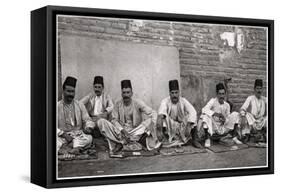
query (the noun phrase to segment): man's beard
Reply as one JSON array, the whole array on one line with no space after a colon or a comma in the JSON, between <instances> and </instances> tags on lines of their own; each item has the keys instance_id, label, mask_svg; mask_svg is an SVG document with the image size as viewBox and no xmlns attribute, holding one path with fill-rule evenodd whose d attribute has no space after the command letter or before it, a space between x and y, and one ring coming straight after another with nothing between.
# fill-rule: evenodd
<instances>
[{"instance_id":1,"label":"man's beard","mask_svg":"<svg viewBox=\"0 0 281 194\"><path fill-rule=\"evenodd\" d=\"M172 97L172 102L177 103L178 101L178 97Z\"/></svg>"}]
</instances>

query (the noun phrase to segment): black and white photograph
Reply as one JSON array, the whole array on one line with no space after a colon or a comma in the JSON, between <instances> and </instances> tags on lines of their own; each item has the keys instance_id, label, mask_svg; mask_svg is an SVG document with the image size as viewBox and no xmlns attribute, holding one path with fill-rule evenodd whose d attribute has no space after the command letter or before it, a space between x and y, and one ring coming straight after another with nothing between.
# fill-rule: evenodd
<instances>
[{"instance_id":1,"label":"black and white photograph","mask_svg":"<svg viewBox=\"0 0 281 194\"><path fill-rule=\"evenodd\" d=\"M268 83L269 53L269 34L268 27L261 26L212 23L124 18L58 14L56 18L56 86L57 90L56 125L56 180L84 178L131 176L132 175L173 174L187 172L202 172L216 170L248 169L268 167L268 156L269 106L268 91L270 87Z\"/></svg>"},{"instance_id":2,"label":"black and white photograph","mask_svg":"<svg viewBox=\"0 0 281 194\"><path fill-rule=\"evenodd\" d=\"M67 0L30 0L22 1L11 0L2 2L1 19L1 125L2 129L0 171L1 193L35 193L48 192L63 194L142 194L146 193L167 194L183 193L200 194L236 193L263 194L279 190L281 175L281 140L281 123L278 118L281 114L281 90L277 88L281 82L281 54L281 35L281 13L278 1L270 0L265 1L183 0L164 1L96 0L71 1Z\"/></svg>"}]
</instances>

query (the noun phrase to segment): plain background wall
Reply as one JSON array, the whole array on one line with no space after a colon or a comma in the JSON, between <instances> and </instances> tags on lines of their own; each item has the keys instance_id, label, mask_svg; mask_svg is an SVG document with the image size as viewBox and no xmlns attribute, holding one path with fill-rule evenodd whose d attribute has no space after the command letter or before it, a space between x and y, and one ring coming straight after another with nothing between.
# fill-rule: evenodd
<instances>
[{"instance_id":1,"label":"plain background wall","mask_svg":"<svg viewBox=\"0 0 281 194\"><path fill-rule=\"evenodd\" d=\"M124 79L131 80L134 94L133 97L140 99L155 110L159 107L161 100L169 95L168 85L168 81L172 79L178 79L180 82L180 70L178 50L174 47L150 45L145 44L107 40L103 40L73 35L65 35L61 37L60 45L61 51L61 60L62 78L63 82L67 76L71 75L78 79L76 90L76 99L80 99L89 93L93 91L93 82L94 76L99 75L104 77L105 90L110 95L114 102L121 99L121 87L120 81Z\"/></svg>"},{"instance_id":2,"label":"plain background wall","mask_svg":"<svg viewBox=\"0 0 281 194\"><path fill-rule=\"evenodd\" d=\"M1 137L0 146L1 150L0 169L1 174L0 179L1 186L0 193L65 193L69 194L76 193L158 193L224 193L226 192L230 194L239 192L244 193L276 193L280 188L281 173L280 168L281 160L280 123L275 122L275 137L276 141L275 148L275 153L276 175L270 175L207 179L149 183L116 185L106 186L73 188L50 190L46 190L29 183L30 161L30 17L29 12L32 10L48 4L57 5L68 5L84 7L94 7L116 9L167 12L192 14L230 16L235 17L262 18L275 19L275 97L275 118L276 122L281 113L281 102L276 100L281 98L281 92L279 86L281 84L280 69L281 58L279 54L281 50L280 33L281 35L281 17L280 6L276 0L260 1L251 1L239 0L228 2L222 0L204 1L200 0L192 1L181 0L167 1L157 1L145 0L141 1L87 0L79 1L70 3L68 0L37 0L17 1L11 0L2 2L0 15L1 27L0 35L1 39L1 74L0 78L1 84Z\"/></svg>"}]
</instances>

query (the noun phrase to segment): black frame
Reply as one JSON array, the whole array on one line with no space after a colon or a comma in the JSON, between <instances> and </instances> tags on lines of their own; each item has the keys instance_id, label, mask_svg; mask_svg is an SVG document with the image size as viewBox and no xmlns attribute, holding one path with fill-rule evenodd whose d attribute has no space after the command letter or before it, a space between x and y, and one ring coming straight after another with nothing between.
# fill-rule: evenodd
<instances>
[{"instance_id":1,"label":"black frame","mask_svg":"<svg viewBox=\"0 0 281 194\"><path fill-rule=\"evenodd\" d=\"M274 173L274 20L268 20L205 16L176 14L143 12L83 8L65 7L55 6L47 6L31 12L31 182L38 185L48 188L95 185L128 183L156 181L179 180L186 179L237 176L247 175L270 174ZM268 97L269 101L268 144L268 167L259 168L227 170L217 170L197 172L189 172L169 174L170 173L147 175L140 175L116 177L88 178L80 178L68 180L56 180L56 147L54 142L56 138L56 134L54 130L56 126L56 109L56 83L55 79L56 71L56 14L104 17L111 17L141 19L146 19L187 22L223 24L257 26L268 27Z\"/></svg>"}]
</instances>

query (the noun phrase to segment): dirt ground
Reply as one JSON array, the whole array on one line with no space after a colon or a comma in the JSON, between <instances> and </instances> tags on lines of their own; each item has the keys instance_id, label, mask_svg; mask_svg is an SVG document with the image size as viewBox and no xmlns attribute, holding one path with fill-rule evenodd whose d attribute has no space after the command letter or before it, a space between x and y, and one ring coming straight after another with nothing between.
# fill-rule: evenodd
<instances>
[{"instance_id":1,"label":"dirt ground","mask_svg":"<svg viewBox=\"0 0 281 194\"><path fill-rule=\"evenodd\" d=\"M121 159L117 158L108 158L108 153L104 152L98 154L98 159L88 160L62 161L59 161L58 168L58 178L68 177L91 176L116 175L125 174L150 173L157 172L184 171L193 170L226 168L241 167L262 166L266 165L266 148L248 148L234 151L215 153L209 150L204 153L188 154L183 154L170 156L164 155L158 155L146 157L142 156L125 158Z\"/></svg>"}]
</instances>

